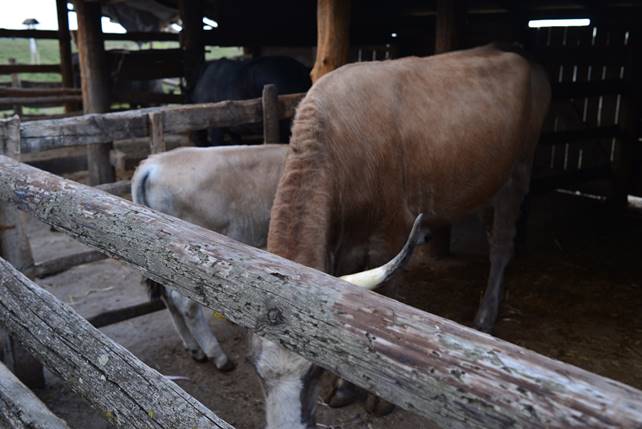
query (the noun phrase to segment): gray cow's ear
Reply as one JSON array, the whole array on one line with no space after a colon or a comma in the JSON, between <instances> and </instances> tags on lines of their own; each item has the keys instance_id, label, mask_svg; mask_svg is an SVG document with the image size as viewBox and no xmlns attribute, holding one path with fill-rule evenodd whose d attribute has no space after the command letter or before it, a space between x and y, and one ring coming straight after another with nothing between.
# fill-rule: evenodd
<instances>
[{"instance_id":1,"label":"gray cow's ear","mask_svg":"<svg viewBox=\"0 0 642 429\"><path fill-rule=\"evenodd\" d=\"M388 279L408 262L413 252L416 245L427 243L432 237L430 231L426 228L422 226L423 214L419 214L416 218L409 236L406 242L401 250L394 258L384 265L373 269L353 274L342 276L341 279L370 290L372 290Z\"/></svg>"}]
</instances>

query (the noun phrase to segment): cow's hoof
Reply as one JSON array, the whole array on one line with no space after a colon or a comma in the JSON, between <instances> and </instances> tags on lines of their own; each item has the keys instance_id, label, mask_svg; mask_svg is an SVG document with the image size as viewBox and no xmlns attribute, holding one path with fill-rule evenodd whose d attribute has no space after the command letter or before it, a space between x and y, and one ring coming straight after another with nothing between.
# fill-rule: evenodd
<instances>
[{"instance_id":1,"label":"cow's hoof","mask_svg":"<svg viewBox=\"0 0 642 429\"><path fill-rule=\"evenodd\" d=\"M207 356L205 354L202 350L198 349L193 349L188 350L193 360L200 363L207 362L208 360Z\"/></svg>"},{"instance_id":2,"label":"cow's hoof","mask_svg":"<svg viewBox=\"0 0 642 429\"><path fill-rule=\"evenodd\" d=\"M393 412L395 405L372 394L368 394L365 406L367 412L372 415L376 417L380 417L385 416Z\"/></svg>"},{"instance_id":3,"label":"cow's hoof","mask_svg":"<svg viewBox=\"0 0 642 429\"><path fill-rule=\"evenodd\" d=\"M350 383L337 378L332 391L326 396L325 401L330 408L339 408L347 406L358 400L361 392L357 387Z\"/></svg>"},{"instance_id":4,"label":"cow's hoof","mask_svg":"<svg viewBox=\"0 0 642 429\"><path fill-rule=\"evenodd\" d=\"M232 360L228 359L221 366L217 365L217 369L222 372L229 372L235 369L236 365Z\"/></svg>"}]
</instances>

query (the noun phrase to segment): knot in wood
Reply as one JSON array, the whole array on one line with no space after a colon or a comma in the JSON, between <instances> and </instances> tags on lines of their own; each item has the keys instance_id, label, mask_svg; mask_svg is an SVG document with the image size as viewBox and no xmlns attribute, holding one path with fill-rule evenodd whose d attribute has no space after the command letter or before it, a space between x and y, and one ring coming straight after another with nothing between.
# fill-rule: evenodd
<instances>
[{"instance_id":1,"label":"knot in wood","mask_svg":"<svg viewBox=\"0 0 642 429\"><path fill-rule=\"evenodd\" d=\"M281 311L277 308L270 308L267 313L267 318L268 324L274 326L283 323L283 317Z\"/></svg>"}]
</instances>

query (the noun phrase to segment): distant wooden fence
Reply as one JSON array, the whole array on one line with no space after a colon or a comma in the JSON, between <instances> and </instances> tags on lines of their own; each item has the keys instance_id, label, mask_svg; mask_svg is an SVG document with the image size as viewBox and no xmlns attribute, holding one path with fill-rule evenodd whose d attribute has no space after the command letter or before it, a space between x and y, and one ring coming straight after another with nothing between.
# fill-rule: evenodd
<instances>
[{"instance_id":1,"label":"distant wooden fence","mask_svg":"<svg viewBox=\"0 0 642 429\"><path fill-rule=\"evenodd\" d=\"M44 89L37 94L32 94L26 91L11 96L0 90L0 110L11 109L15 106L41 107L66 106L75 106L79 111L82 101L79 88L71 88L73 66L69 50L69 57L62 59L60 64L0 64L0 75L13 75L15 80L23 73L48 73L61 74L66 78L68 87L63 87L59 83L57 88ZM118 71L119 80L144 80L182 76L182 55L179 49L162 49L164 50L118 51L109 51L107 57L111 68ZM184 96L176 94L152 93L126 90L119 86L112 95L113 103L148 104L156 104L179 103L184 101ZM114 33L103 33L103 40L134 41L140 42L159 41L179 41L179 34L160 32L129 32L124 34ZM0 38L16 38L59 39L64 32L69 38L69 31L23 30L0 29ZM40 83L31 82L28 86L41 86ZM71 116L75 116L70 109L67 109ZM65 77L66 72L69 76Z\"/></svg>"},{"instance_id":2,"label":"distant wooden fence","mask_svg":"<svg viewBox=\"0 0 642 429\"><path fill-rule=\"evenodd\" d=\"M540 191L562 187L626 200L626 193L635 192L642 195L642 184L630 183L634 163L641 163L642 159L636 159L636 148L640 149L641 93L639 48L641 41L635 39L641 33L621 28L605 28L591 27L546 28L529 31L534 56L546 66L553 85L554 105L545 125L545 129L536 154L534 189ZM586 186L587 182L603 179L607 187Z\"/></svg>"},{"instance_id":3,"label":"distant wooden fence","mask_svg":"<svg viewBox=\"0 0 642 429\"><path fill-rule=\"evenodd\" d=\"M83 185L68 181L5 157L0 157L0 201L12 204L89 245L140 268L149 278L181 291L185 296L224 314L226 318L395 403L401 407L427 417L444 427L459 428L519 427L528 428L591 428L638 427L642 419L642 392L622 384L554 360L344 282L339 279L245 245L218 234ZM96 333L68 308L54 305L52 299L6 265L0 265L0 304L5 308L0 314L11 333L77 389L81 389L105 411L123 403L119 423L123 428L148 415L169 417L182 415L165 400L142 406L130 404L155 398L163 377L123 362L130 355L108 341L91 339ZM28 308L42 316L37 318L15 308ZM126 382L126 389L139 389L135 395L117 388ZM164 427L193 427L175 422ZM31 332L43 332L43 339L34 337ZM71 362L85 363L78 370ZM143 394L150 388L155 395Z\"/></svg>"}]
</instances>

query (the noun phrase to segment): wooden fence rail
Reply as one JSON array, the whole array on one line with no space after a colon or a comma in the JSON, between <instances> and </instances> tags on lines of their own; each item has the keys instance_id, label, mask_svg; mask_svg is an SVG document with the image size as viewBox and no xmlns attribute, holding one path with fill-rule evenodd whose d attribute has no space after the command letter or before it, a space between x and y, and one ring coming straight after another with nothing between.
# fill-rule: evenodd
<instances>
[{"instance_id":1,"label":"wooden fence rail","mask_svg":"<svg viewBox=\"0 0 642 429\"><path fill-rule=\"evenodd\" d=\"M257 333L406 409L428 417L445 427L458 428L518 427L529 428L590 428L639 427L642 420L642 392L622 384L557 361L349 284L331 276L236 242L218 234L99 191L0 156L0 200L12 203L83 242L136 266L153 280L178 289L189 298L223 313L228 319Z\"/></svg>"},{"instance_id":2,"label":"wooden fence rail","mask_svg":"<svg viewBox=\"0 0 642 429\"><path fill-rule=\"evenodd\" d=\"M3 259L0 259L0 321L8 331L49 368L100 411L107 420L120 428L204 428L234 429L175 384L144 364L129 352L92 326L68 306L32 282Z\"/></svg>"},{"instance_id":3,"label":"wooden fence rail","mask_svg":"<svg viewBox=\"0 0 642 429\"><path fill-rule=\"evenodd\" d=\"M19 124L19 136L15 134L17 118L0 121L0 144L19 141L19 153L27 153L48 150L68 146L98 144L117 140L150 136L149 114L163 112L163 130L165 134L180 133L212 127L225 127L262 122L262 99L230 101L184 106L156 107L120 112L100 114L92 114L62 119L36 121ZM297 105L305 94L291 94L278 97L278 118L292 118Z\"/></svg>"},{"instance_id":4,"label":"wooden fence rail","mask_svg":"<svg viewBox=\"0 0 642 429\"><path fill-rule=\"evenodd\" d=\"M0 363L0 426L5 428L20 429L69 429L68 425L62 420L56 416L23 384L14 375L4 364Z\"/></svg>"}]
</instances>

